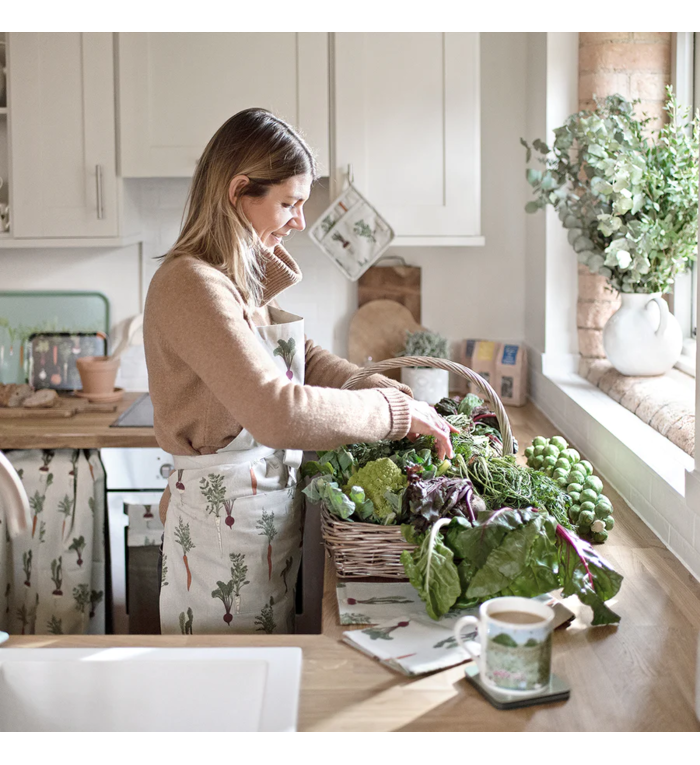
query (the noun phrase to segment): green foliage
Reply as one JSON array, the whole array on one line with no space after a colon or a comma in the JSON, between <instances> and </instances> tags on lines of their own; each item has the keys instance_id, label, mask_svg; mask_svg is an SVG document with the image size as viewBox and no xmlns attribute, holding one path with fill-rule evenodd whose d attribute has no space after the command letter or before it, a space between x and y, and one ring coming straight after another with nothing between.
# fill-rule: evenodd
<instances>
[{"instance_id":1,"label":"green foliage","mask_svg":"<svg viewBox=\"0 0 700 765\"><path fill-rule=\"evenodd\" d=\"M458 572L453 560L453 553L443 542L442 536L438 533L433 535L426 534L419 548L414 553L404 549L401 555L401 560L410 582L425 603L427 612L430 617L437 620L450 609L460 595L461 589Z\"/></svg>"},{"instance_id":2,"label":"green foliage","mask_svg":"<svg viewBox=\"0 0 700 765\"><path fill-rule=\"evenodd\" d=\"M468 608L495 597L510 596L532 597L561 588L564 596L575 595L593 610L593 624L615 624L620 618L604 604L620 590L622 577L597 555L591 546L558 523L555 518L544 510L503 508L495 511L486 510L480 513L475 521L458 518L437 521L430 534L419 535L409 526L401 527L407 542L420 545L413 551L403 551L401 560L411 583L425 602L428 614L436 620L452 609ZM442 534L438 532L438 524L449 524Z\"/></svg>"},{"instance_id":3,"label":"green foliage","mask_svg":"<svg viewBox=\"0 0 700 765\"><path fill-rule=\"evenodd\" d=\"M697 254L698 186L698 149L700 133L700 112L691 118L690 110L680 108L669 86L665 108L670 120L658 130L652 143L643 134L651 118L636 119L632 108L638 101L629 102L617 94L596 102L596 109L572 114L562 126L554 130L555 139L551 148L538 139L532 144L543 170L527 168L526 176L535 193L535 200L525 205L526 212L533 213L549 204L556 209L580 263L586 265L592 273L603 275L613 289L623 292L666 293L672 288L676 275L687 269ZM521 139L527 151L526 162L530 162L533 150Z\"/></svg>"},{"instance_id":4,"label":"green foliage","mask_svg":"<svg viewBox=\"0 0 700 765\"><path fill-rule=\"evenodd\" d=\"M400 357L405 356L418 356L448 359L450 358L448 340L437 333L432 332L428 330L414 332L406 331L406 340L404 348L396 354Z\"/></svg>"}]
</instances>

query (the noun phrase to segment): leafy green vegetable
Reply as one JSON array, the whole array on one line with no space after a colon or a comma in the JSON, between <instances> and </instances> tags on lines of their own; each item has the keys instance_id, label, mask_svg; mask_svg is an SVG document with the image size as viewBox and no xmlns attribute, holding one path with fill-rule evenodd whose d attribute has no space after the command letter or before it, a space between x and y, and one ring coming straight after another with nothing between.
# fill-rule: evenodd
<instances>
[{"instance_id":1,"label":"leafy green vegetable","mask_svg":"<svg viewBox=\"0 0 700 765\"><path fill-rule=\"evenodd\" d=\"M608 563L598 556L590 544L558 526L557 535L559 542L560 578L563 588L562 594L565 598L576 593L580 601L592 608L594 616L591 624L596 625L617 623L621 618L604 604L619 591L623 577L611 568Z\"/></svg>"},{"instance_id":2,"label":"leafy green vegetable","mask_svg":"<svg viewBox=\"0 0 700 765\"><path fill-rule=\"evenodd\" d=\"M477 457L470 462L468 473L477 491L491 509L510 507L518 508L535 507L546 510L556 517L557 521L567 528L572 528L568 515L568 508L571 503L570 497L552 480L534 469L516 464L514 456L505 457Z\"/></svg>"},{"instance_id":3,"label":"leafy green vegetable","mask_svg":"<svg viewBox=\"0 0 700 765\"><path fill-rule=\"evenodd\" d=\"M459 414L464 414L468 416L471 416L473 410L483 404L483 400L474 394L469 393L460 402L457 410Z\"/></svg>"},{"instance_id":4,"label":"leafy green vegetable","mask_svg":"<svg viewBox=\"0 0 700 765\"><path fill-rule=\"evenodd\" d=\"M454 399L445 397L435 404L435 409L441 416L446 417L458 414L458 409L459 403Z\"/></svg>"},{"instance_id":5,"label":"leafy green vegetable","mask_svg":"<svg viewBox=\"0 0 700 765\"><path fill-rule=\"evenodd\" d=\"M356 505L354 501L344 493L337 483L325 476L320 476L313 479L308 486L303 489L303 491L311 501L316 503L321 502L335 515L344 520L351 520L350 517L356 510Z\"/></svg>"},{"instance_id":6,"label":"leafy green vegetable","mask_svg":"<svg viewBox=\"0 0 700 765\"><path fill-rule=\"evenodd\" d=\"M419 531L427 531L438 519L446 517L458 517L476 519L478 513L486 509L485 503L476 493L469 479L457 479L442 477L429 480L412 478L403 494L402 517L406 522L411 524Z\"/></svg>"},{"instance_id":7,"label":"leafy green vegetable","mask_svg":"<svg viewBox=\"0 0 700 765\"><path fill-rule=\"evenodd\" d=\"M484 511L474 520L459 518L438 521L422 539L420 548L412 552L406 551L402 554L402 563L412 583L426 603L431 618L438 618L454 607L461 608L472 606L491 598L508 595L533 597L562 587L564 596L576 594L582 602L593 609L593 625L618 623L620 617L604 604L619 591L623 578L595 553L591 546L563 527L549 513L531 508L521 509L504 508L494 511ZM429 581L426 561L430 559L431 545L439 549L439 564L442 577L450 583L444 592L436 592L442 584ZM460 586L459 594L454 593L452 565L456 571ZM417 541L416 532L406 532L412 527L403 527L405 539ZM444 534L435 533L439 524L448 524ZM452 553L451 559L444 550Z\"/></svg>"},{"instance_id":8,"label":"leafy green vegetable","mask_svg":"<svg viewBox=\"0 0 700 765\"><path fill-rule=\"evenodd\" d=\"M456 519L450 525L445 533L446 543L455 553L456 557L463 560L468 567L469 579L484 565L490 553L500 545L508 533L529 523L536 517L537 511L530 508L524 509L502 508L495 511L485 511L478 514L477 522L473 524Z\"/></svg>"},{"instance_id":9,"label":"leafy green vegetable","mask_svg":"<svg viewBox=\"0 0 700 765\"><path fill-rule=\"evenodd\" d=\"M545 515L537 515L528 523L506 535L504 542L490 553L484 565L479 569L471 580L466 593L467 598L487 599L496 595L512 585L525 569L531 556L533 546L539 536L547 533L545 529ZM554 537L554 527L550 534Z\"/></svg>"},{"instance_id":10,"label":"leafy green vegetable","mask_svg":"<svg viewBox=\"0 0 700 765\"><path fill-rule=\"evenodd\" d=\"M445 546L439 533L426 534L420 546L414 554L405 549L400 556L409 580L426 604L426 610L430 617L437 620L451 608L461 593L461 589L458 571L453 561L453 552ZM407 541L415 540L412 531Z\"/></svg>"}]
</instances>

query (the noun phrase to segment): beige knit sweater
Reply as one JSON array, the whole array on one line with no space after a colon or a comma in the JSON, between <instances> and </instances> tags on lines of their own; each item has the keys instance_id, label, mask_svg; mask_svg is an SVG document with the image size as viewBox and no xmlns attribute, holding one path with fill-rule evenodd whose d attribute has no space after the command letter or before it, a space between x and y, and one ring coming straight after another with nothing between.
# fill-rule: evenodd
<instances>
[{"instance_id":1,"label":"beige knit sweater","mask_svg":"<svg viewBox=\"0 0 700 765\"><path fill-rule=\"evenodd\" d=\"M264 294L261 307L252 311L246 308L231 280L215 268L191 256L181 256L162 265L153 278L148 291L144 315L144 343L156 438L161 448L174 455L209 454L221 449L246 428L259 443L275 448L315 450L334 448L345 443L403 438L410 426L409 399L410 389L378 374L363 381L364 390L346 391L337 390L358 367L306 341L306 385L294 384L281 375L260 343L253 327L270 323L267 305L275 305L272 298L302 278L298 266L280 245L265 257Z\"/></svg>"}]
</instances>

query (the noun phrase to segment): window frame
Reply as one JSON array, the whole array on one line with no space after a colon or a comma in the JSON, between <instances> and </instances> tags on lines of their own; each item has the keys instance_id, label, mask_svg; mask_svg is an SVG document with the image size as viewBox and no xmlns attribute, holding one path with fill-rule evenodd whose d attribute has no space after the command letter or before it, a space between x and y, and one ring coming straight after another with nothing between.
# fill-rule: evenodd
<instances>
[{"instance_id":1,"label":"window frame","mask_svg":"<svg viewBox=\"0 0 700 765\"><path fill-rule=\"evenodd\" d=\"M675 366L682 371L694 377L696 373L697 298L698 267L696 260L688 272L677 276L670 302L672 311L681 325L684 339L682 356ZM680 106L691 106L693 113L700 107L700 57L698 49L700 45L700 34L692 32L678 32L673 34L672 67L672 85Z\"/></svg>"}]
</instances>

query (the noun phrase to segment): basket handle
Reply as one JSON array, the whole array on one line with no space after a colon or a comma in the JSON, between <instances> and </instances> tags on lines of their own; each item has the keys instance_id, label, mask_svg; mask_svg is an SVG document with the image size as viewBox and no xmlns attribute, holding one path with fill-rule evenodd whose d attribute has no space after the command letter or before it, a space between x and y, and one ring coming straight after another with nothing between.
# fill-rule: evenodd
<instances>
[{"instance_id":1,"label":"basket handle","mask_svg":"<svg viewBox=\"0 0 700 765\"><path fill-rule=\"evenodd\" d=\"M355 384L372 375L400 367L429 367L446 370L454 373L464 378L475 386L483 398L491 403L498 421L503 441L503 455L510 455L514 453L514 442L508 417L505 408L495 391L485 379L470 369L450 360L431 357L413 356L405 356L376 362L369 366L361 368L342 384L342 389L352 389Z\"/></svg>"}]
</instances>

